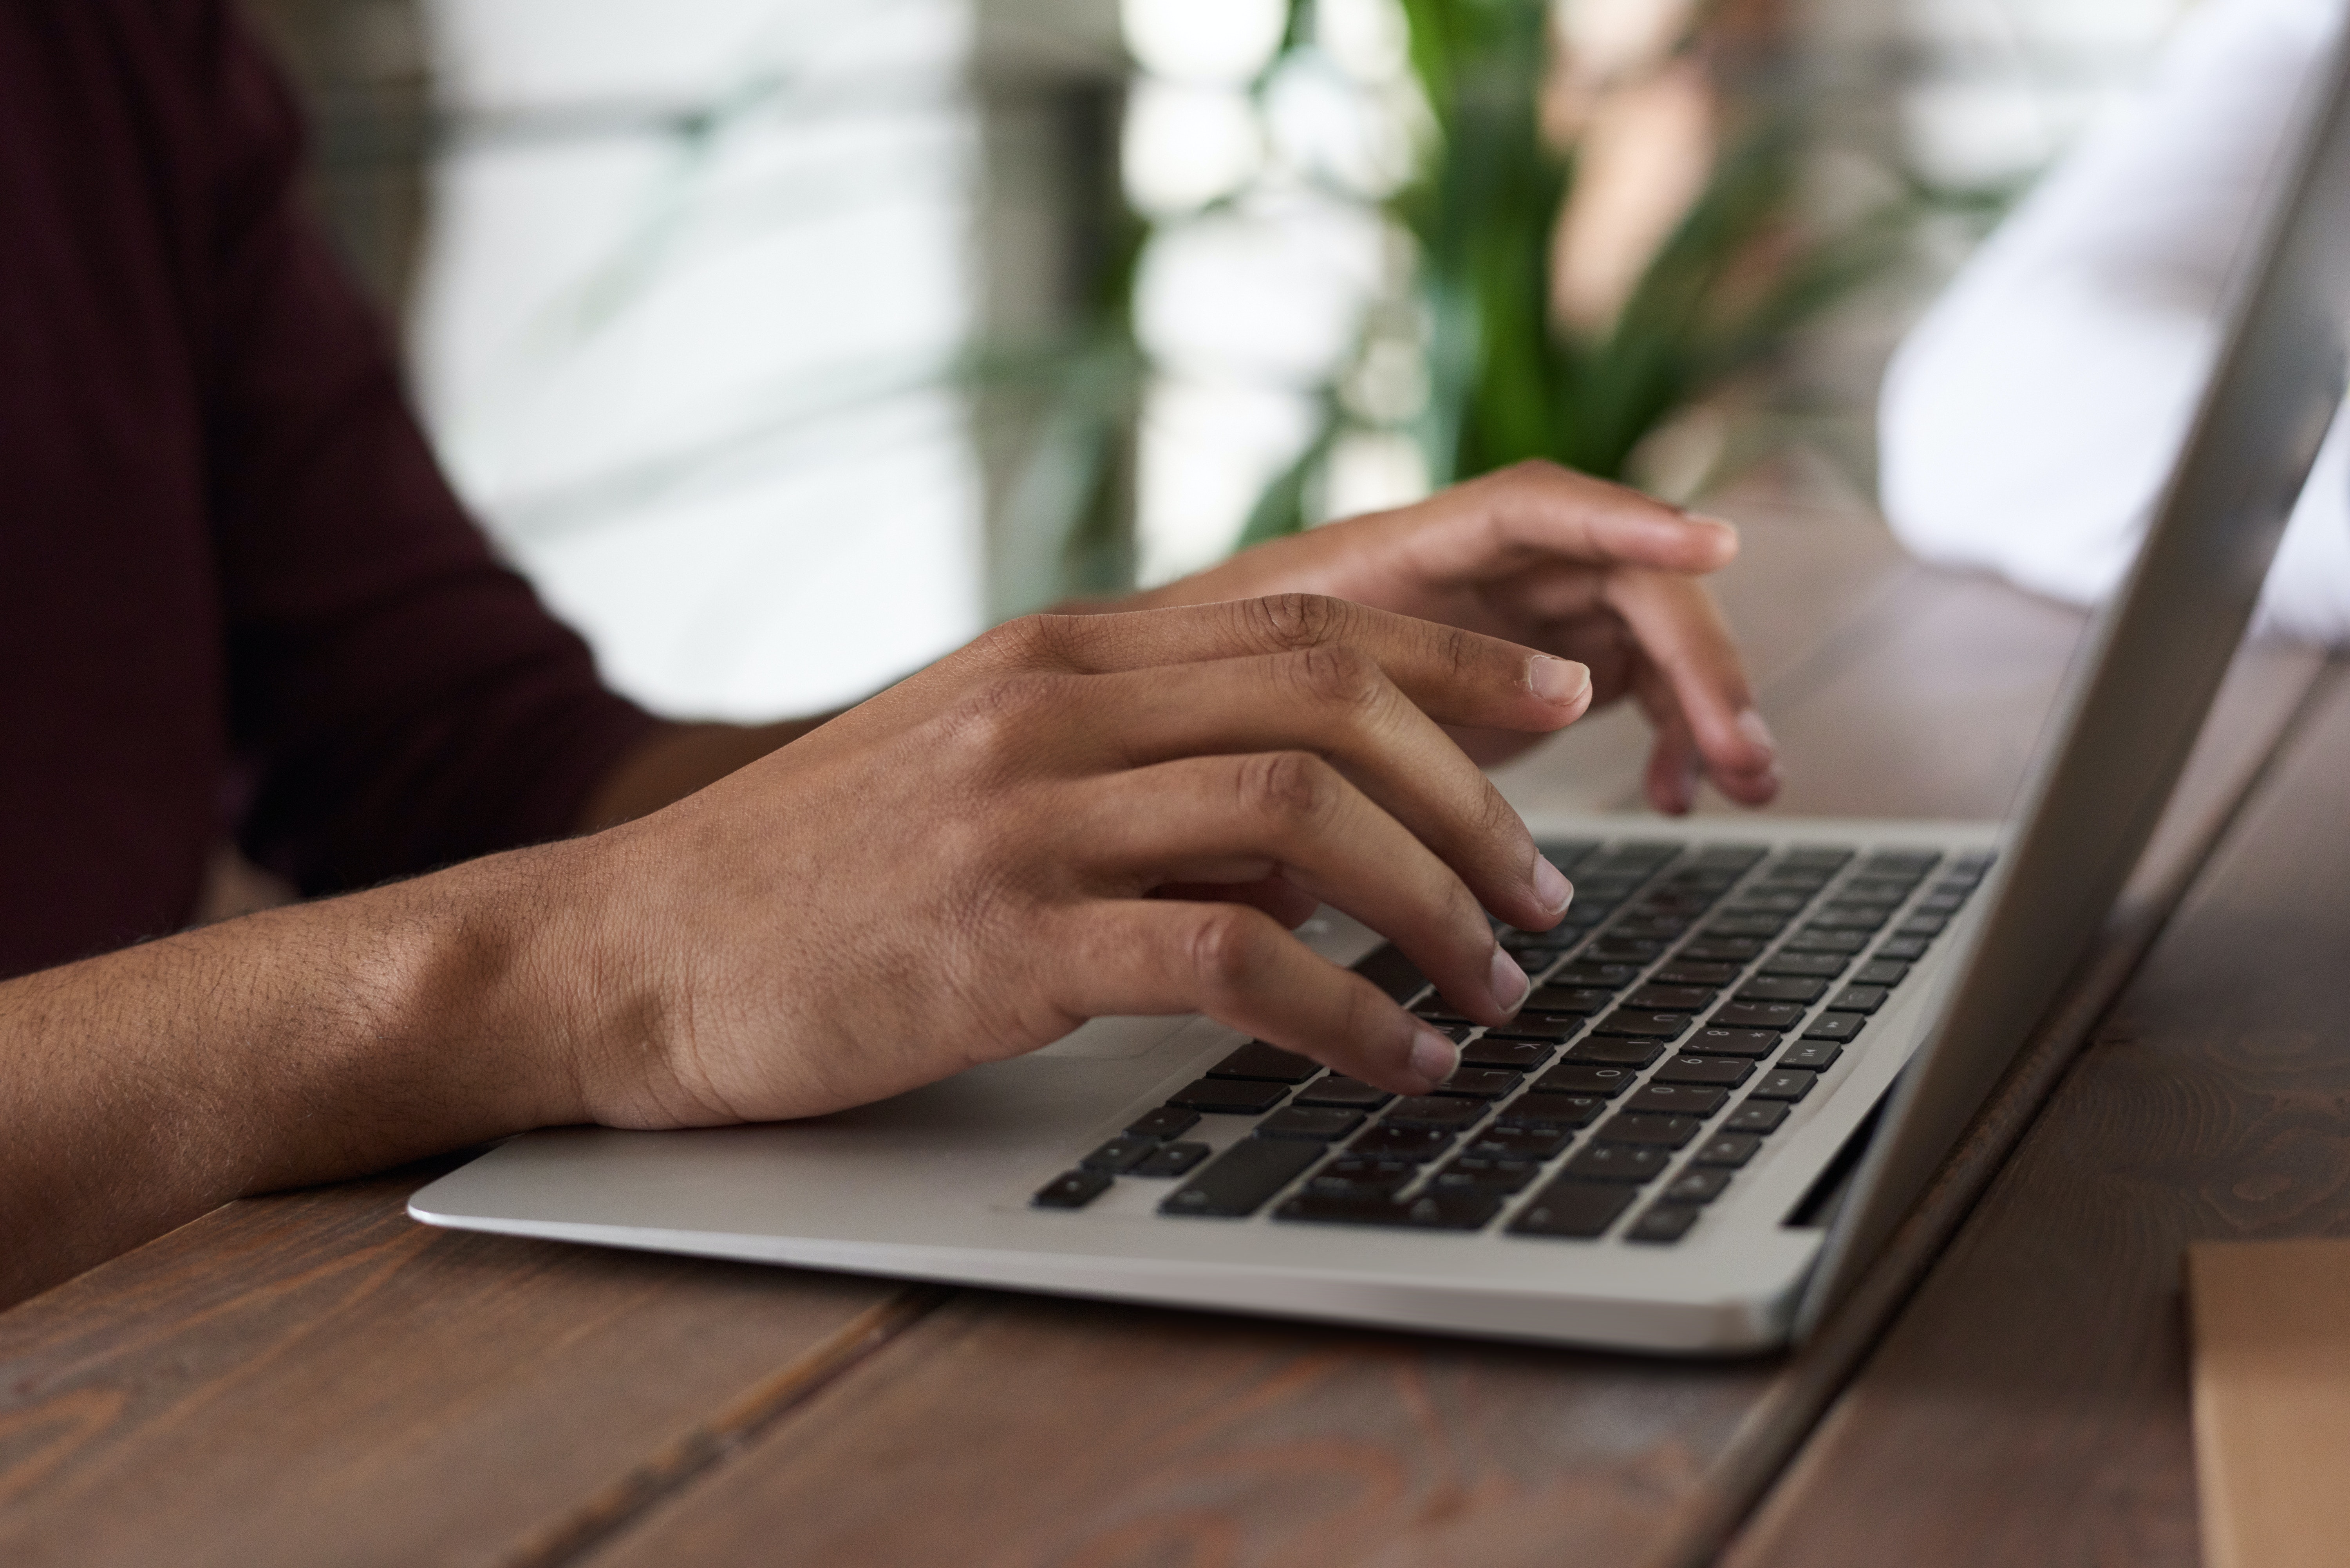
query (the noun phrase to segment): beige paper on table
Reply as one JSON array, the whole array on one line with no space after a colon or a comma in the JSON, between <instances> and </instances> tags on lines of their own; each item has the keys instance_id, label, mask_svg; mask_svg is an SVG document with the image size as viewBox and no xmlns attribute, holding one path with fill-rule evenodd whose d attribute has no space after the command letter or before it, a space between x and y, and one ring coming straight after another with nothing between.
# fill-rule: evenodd
<instances>
[{"instance_id":1,"label":"beige paper on table","mask_svg":"<svg viewBox=\"0 0 2350 1568\"><path fill-rule=\"evenodd\" d=\"M2350 1240L2198 1243L2189 1249L2187 1269L2193 1340L2193 1421L2205 1568L2338 1568L2350 1563Z\"/></svg>"}]
</instances>

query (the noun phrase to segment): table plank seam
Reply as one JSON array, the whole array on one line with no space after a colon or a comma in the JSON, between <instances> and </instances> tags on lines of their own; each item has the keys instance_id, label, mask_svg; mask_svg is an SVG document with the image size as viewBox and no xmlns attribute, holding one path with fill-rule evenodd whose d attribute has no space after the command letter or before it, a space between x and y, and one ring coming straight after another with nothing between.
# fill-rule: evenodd
<instances>
[{"instance_id":1,"label":"table plank seam","mask_svg":"<svg viewBox=\"0 0 2350 1568\"><path fill-rule=\"evenodd\" d=\"M510 1568L563 1568L596 1552L650 1511L710 1476L730 1458L944 1304L956 1292L938 1286L909 1287L867 1309L805 1354L746 1390L731 1404L676 1438L579 1504L572 1512L527 1537L502 1560Z\"/></svg>"}]
</instances>

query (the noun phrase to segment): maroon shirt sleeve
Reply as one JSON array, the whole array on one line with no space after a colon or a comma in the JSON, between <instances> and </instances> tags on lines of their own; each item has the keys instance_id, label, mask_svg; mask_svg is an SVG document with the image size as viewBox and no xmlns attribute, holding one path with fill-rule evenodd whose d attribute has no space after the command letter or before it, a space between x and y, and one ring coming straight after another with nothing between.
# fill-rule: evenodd
<instances>
[{"instance_id":1,"label":"maroon shirt sleeve","mask_svg":"<svg viewBox=\"0 0 2350 1568\"><path fill-rule=\"evenodd\" d=\"M248 853L313 892L348 888L570 832L589 791L656 721L600 686L585 643L549 616L523 578L499 563L442 477L409 409L385 325L361 299L303 209L296 189L300 127L283 84L253 41L216 4L203 6L213 237L197 342L226 649L231 741L251 786L239 836Z\"/></svg>"}]
</instances>

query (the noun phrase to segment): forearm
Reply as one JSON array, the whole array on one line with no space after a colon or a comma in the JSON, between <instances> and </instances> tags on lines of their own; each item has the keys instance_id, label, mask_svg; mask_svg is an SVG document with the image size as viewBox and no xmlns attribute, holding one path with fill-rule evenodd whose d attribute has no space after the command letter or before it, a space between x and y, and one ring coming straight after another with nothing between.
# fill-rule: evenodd
<instances>
[{"instance_id":1,"label":"forearm","mask_svg":"<svg viewBox=\"0 0 2350 1568\"><path fill-rule=\"evenodd\" d=\"M526 1127L583 1119L579 1064L585 1025L568 975L595 962L588 938L593 898L567 898L570 845L496 857L372 892L226 921L0 985L0 1036L8 1136L0 1148L0 1303L15 1301L238 1196L352 1176Z\"/></svg>"},{"instance_id":2,"label":"forearm","mask_svg":"<svg viewBox=\"0 0 2350 1568\"><path fill-rule=\"evenodd\" d=\"M619 761L591 794L579 814L577 827L588 833L646 815L697 791L825 723L833 714L757 726L714 723L673 723L663 726Z\"/></svg>"}]
</instances>

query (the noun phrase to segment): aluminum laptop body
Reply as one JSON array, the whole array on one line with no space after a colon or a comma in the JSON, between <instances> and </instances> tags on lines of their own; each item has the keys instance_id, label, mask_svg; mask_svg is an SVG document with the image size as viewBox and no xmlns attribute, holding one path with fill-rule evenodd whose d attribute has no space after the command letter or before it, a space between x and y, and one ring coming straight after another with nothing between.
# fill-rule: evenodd
<instances>
[{"instance_id":1,"label":"aluminum laptop body","mask_svg":"<svg viewBox=\"0 0 2350 1568\"><path fill-rule=\"evenodd\" d=\"M2005 826L1871 821L1560 819L1530 823L1579 885L1565 942L1513 934L1551 1008L1524 1031L1471 1032L1458 1094L1374 1105L1364 1092L1202 1019L1098 1019L1054 1046L864 1108L804 1122L666 1134L567 1127L520 1136L417 1192L409 1208L418 1220L477 1231L913 1278L1495 1336L1694 1354L1763 1349L1801 1333L1867 1263L1979 1107L2105 917L2168 798L2251 610L2287 515L2342 400L2350 267L2350 109L2338 47L2273 184L2265 226L2246 244L2218 363L2133 575L2092 631L2015 815ZM1392 951L1351 920L1325 915L1308 939L1430 1013L1442 1011Z\"/></svg>"}]
</instances>

